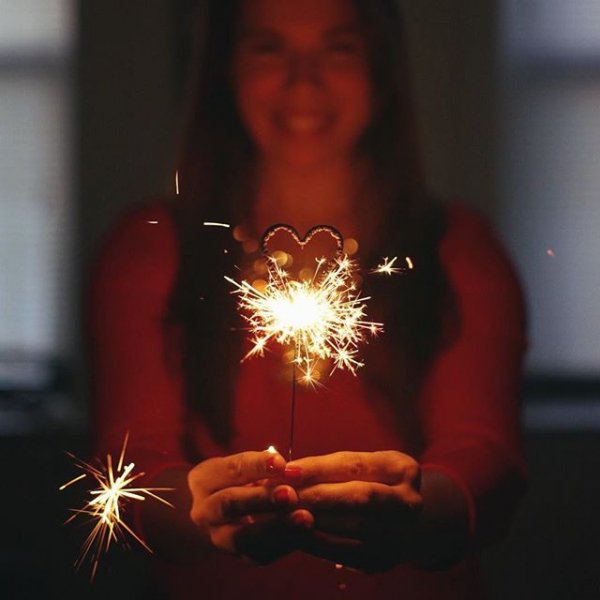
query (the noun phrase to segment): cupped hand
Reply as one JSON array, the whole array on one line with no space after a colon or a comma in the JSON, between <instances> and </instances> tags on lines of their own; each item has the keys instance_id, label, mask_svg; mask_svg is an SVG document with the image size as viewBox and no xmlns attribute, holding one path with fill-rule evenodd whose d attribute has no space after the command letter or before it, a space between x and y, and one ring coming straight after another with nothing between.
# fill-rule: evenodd
<instances>
[{"instance_id":1,"label":"cupped hand","mask_svg":"<svg viewBox=\"0 0 600 600\"><path fill-rule=\"evenodd\" d=\"M312 524L312 516L305 510L293 510L297 507L298 497L293 487L282 483L286 463L282 456L266 452L245 452L220 458L211 458L196 465L188 474L188 485L193 499L190 517L215 548L238 555L245 556L261 564L266 564L298 548L303 534Z\"/></svg>"},{"instance_id":2,"label":"cupped hand","mask_svg":"<svg viewBox=\"0 0 600 600\"><path fill-rule=\"evenodd\" d=\"M412 537L422 503L420 488L420 469L418 463L408 455L395 451L374 452L340 452L328 455L298 459L286 465L286 481L297 490L298 505L314 515L314 533L305 539L303 549L312 554L367 572L383 571L410 559Z\"/></svg>"}]
</instances>

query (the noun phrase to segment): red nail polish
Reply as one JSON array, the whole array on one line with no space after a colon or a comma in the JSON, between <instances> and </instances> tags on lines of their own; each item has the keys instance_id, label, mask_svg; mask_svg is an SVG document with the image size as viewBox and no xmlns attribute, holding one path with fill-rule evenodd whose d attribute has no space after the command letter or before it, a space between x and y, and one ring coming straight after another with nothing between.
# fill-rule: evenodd
<instances>
[{"instance_id":1,"label":"red nail polish","mask_svg":"<svg viewBox=\"0 0 600 600\"><path fill-rule=\"evenodd\" d=\"M287 483L293 484L297 484L301 482L302 476L302 470L300 467L290 466L286 466L284 473L284 477Z\"/></svg>"},{"instance_id":2,"label":"red nail polish","mask_svg":"<svg viewBox=\"0 0 600 600\"><path fill-rule=\"evenodd\" d=\"M271 456L267 459L266 464L266 468L267 472L271 473L275 472L275 464L276 456Z\"/></svg>"},{"instance_id":3,"label":"red nail polish","mask_svg":"<svg viewBox=\"0 0 600 600\"><path fill-rule=\"evenodd\" d=\"M290 500L290 491L286 488L281 488L274 492L273 496L274 500L277 504L289 504Z\"/></svg>"}]
</instances>

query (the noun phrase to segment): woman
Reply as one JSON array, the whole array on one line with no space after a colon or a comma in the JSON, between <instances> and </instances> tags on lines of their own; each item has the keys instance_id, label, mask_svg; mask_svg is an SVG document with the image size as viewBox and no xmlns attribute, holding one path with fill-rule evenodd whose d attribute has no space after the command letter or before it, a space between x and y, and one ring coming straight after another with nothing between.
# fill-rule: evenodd
<instances>
[{"instance_id":1,"label":"woman","mask_svg":"<svg viewBox=\"0 0 600 600\"><path fill-rule=\"evenodd\" d=\"M500 247L480 218L458 205L443 209L425 195L415 158L399 17L394 0L345 0L216 0L208 2L197 83L184 136L179 171L180 195L171 203L157 203L129 214L108 240L93 277L91 319L99 447L118 449L125 431L131 431L130 451L152 485L173 487L174 510L147 501L138 515L138 526L161 558L161 578L171 597L331 597L340 589L351 597L478 598L474 556L478 548L501 535L524 488L525 472L518 440L518 385L524 341L522 303L518 284ZM337 372L321 390L299 390L295 456L303 457L287 463L281 455L263 451L270 443L286 448L289 385L276 354L238 364L244 350L233 298L223 276L235 265L251 270L260 233L277 221L291 224L301 234L316 224L333 224L345 237L360 240L360 263L371 266L381 256L411 256L416 268L404 277L367 281L375 315L385 321L386 335L368 346L365 371L357 378ZM207 221L236 224L234 242L226 228L204 226Z\"/></svg>"}]
</instances>

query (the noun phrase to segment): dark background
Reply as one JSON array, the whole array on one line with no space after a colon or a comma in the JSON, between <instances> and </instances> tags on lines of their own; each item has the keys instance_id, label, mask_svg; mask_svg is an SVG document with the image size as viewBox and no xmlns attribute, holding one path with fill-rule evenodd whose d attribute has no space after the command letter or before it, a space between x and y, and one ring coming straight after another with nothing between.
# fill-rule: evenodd
<instances>
[{"instance_id":1,"label":"dark background","mask_svg":"<svg viewBox=\"0 0 600 600\"><path fill-rule=\"evenodd\" d=\"M74 222L76 226L72 330L79 330L80 293L94 245L121 211L129 204L173 188L172 157L183 95L193 3L189 0L81 0L78 4L78 48L75 65L74 103L76 110ZM508 539L485 553L481 567L491 599L600 598L600 524L597 513L600 490L600 437L592 416L597 415L598 379L594 373L550 372L530 366L524 391L524 441L532 478L530 489L520 508ZM138 598L145 594L142 580L149 563L142 553L117 551L105 561L96 582L90 586L85 572L77 575L71 567L84 531L76 526L61 527L68 507L78 503L76 492L57 493L57 486L72 475L72 466L62 452L67 449L86 457L89 451L89 393L82 341L76 334L69 360L57 361L54 380L44 389L1 391L2 406L21 411L29 424L21 431L0 437L0 464L2 468L4 523L0 537L0 595L4 598ZM501 229L506 223L502 179L506 157L499 142L506 124L504 109L512 89L499 55L499 4L488 0L421 0L408 4L407 22L412 52L415 91L426 171L432 190L447 198L460 198L485 212ZM56 395L69 397L71 414L65 419L47 417ZM502 231L510 239L510 228Z\"/></svg>"}]
</instances>

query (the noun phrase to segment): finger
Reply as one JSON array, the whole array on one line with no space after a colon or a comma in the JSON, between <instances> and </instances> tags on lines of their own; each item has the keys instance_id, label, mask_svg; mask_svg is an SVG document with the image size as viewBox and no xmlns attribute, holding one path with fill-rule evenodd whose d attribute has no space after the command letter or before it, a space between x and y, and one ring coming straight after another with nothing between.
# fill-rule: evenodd
<instances>
[{"instance_id":1,"label":"finger","mask_svg":"<svg viewBox=\"0 0 600 600\"><path fill-rule=\"evenodd\" d=\"M194 469L195 477L191 479L191 484L198 480L208 494L225 488L245 485L263 479L271 479L281 477L285 467L285 461L281 455L268 452L252 452L248 451L233 455L205 460Z\"/></svg>"},{"instance_id":2,"label":"finger","mask_svg":"<svg viewBox=\"0 0 600 600\"><path fill-rule=\"evenodd\" d=\"M345 451L322 456L309 457L293 461L286 465L285 473L289 483L296 486L307 485L312 485L316 483L334 483L348 481L357 481L378 482L392 485L408 481L413 483L417 489L420 471L418 463L411 457L398 451L358 452L351 452Z\"/></svg>"},{"instance_id":3,"label":"finger","mask_svg":"<svg viewBox=\"0 0 600 600\"><path fill-rule=\"evenodd\" d=\"M298 490L299 505L306 508L312 512L322 510L354 510L368 508L374 510L389 508L404 507L418 509L422 503L422 497L410 485L406 484L391 486L376 482L350 481L342 483L319 484Z\"/></svg>"},{"instance_id":4,"label":"finger","mask_svg":"<svg viewBox=\"0 0 600 600\"><path fill-rule=\"evenodd\" d=\"M201 515L196 516L211 526L234 522L245 516L270 512L277 510L286 509L298 503L298 497L294 489L288 486L279 486L274 489L266 487L244 487L228 487L211 495L202 503Z\"/></svg>"},{"instance_id":5,"label":"finger","mask_svg":"<svg viewBox=\"0 0 600 600\"><path fill-rule=\"evenodd\" d=\"M345 515L319 512L314 515L315 522L314 527L316 531L341 537L350 538L361 541L366 537L365 533L368 529L367 519L363 516L357 514Z\"/></svg>"},{"instance_id":6,"label":"finger","mask_svg":"<svg viewBox=\"0 0 600 600\"><path fill-rule=\"evenodd\" d=\"M291 527L305 530L309 530L313 528L315 520L313 515L305 509L292 509L291 512L285 513L285 518ZM243 517L240 522L244 524L249 524L262 523L274 518L281 518L282 514L275 514L271 512L262 514L257 513Z\"/></svg>"},{"instance_id":7,"label":"finger","mask_svg":"<svg viewBox=\"0 0 600 600\"><path fill-rule=\"evenodd\" d=\"M289 521L278 518L272 518L236 529L233 533L233 543L237 552L249 558L260 565L266 565L283 556L300 548L308 533L305 529L293 526Z\"/></svg>"},{"instance_id":8,"label":"finger","mask_svg":"<svg viewBox=\"0 0 600 600\"><path fill-rule=\"evenodd\" d=\"M394 539L403 539L412 534L415 514L409 509L404 510L396 510L393 515L388 511L378 511L374 513L355 512L347 514L341 514L334 512L315 512L314 518L315 522L314 527L316 531L373 543L383 543L387 540Z\"/></svg>"},{"instance_id":9,"label":"finger","mask_svg":"<svg viewBox=\"0 0 600 600\"><path fill-rule=\"evenodd\" d=\"M307 553L322 559L330 561L337 564L342 564L346 567L354 568L358 568L358 564L361 562L360 557L364 554L363 543L359 540L344 537L318 531L314 531L311 536L306 536L302 541L302 550Z\"/></svg>"},{"instance_id":10,"label":"finger","mask_svg":"<svg viewBox=\"0 0 600 600\"><path fill-rule=\"evenodd\" d=\"M300 529L309 530L313 528L315 523L315 518L313 514L309 511L305 509L297 509L289 513L288 517L287 517L292 526Z\"/></svg>"}]
</instances>

